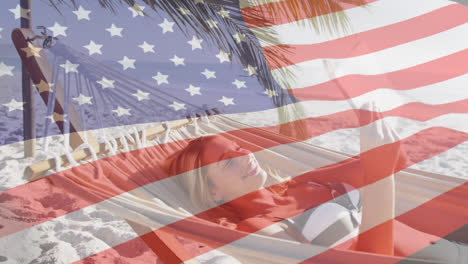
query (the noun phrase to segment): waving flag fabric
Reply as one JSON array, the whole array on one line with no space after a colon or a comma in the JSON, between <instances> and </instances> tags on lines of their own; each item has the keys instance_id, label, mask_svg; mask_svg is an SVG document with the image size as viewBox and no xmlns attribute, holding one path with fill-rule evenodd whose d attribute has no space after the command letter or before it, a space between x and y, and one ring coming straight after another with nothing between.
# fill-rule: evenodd
<instances>
[{"instance_id":1,"label":"waving flag fabric","mask_svg":"<svg viewBox=\"0 0 468 264\"><path fill-rule=\"evenodd\" d=\"M468 205L468 197L464 195L468 152L467 77L467 34L468 8L454 2L438 0L415 1L377 0L362 5L344 4L322 17L341 11L346 17L346 28L338 32L317 31L312 26L306 0L261 1L242 0L237 3L240 14L262 48L264 57L279 88L292 95L280 105L273 103L272 99L279 96L276 91L263 88L255 78L261 70L255 65L244 66L225 52L209 45L194 32L183 35L167 14L149 19L133 8L123 9L115 16L100 8L97 3L84 3L77 9L65 9L63 18L45 3L33 2L34 25L45 25L59 41L53 48L44 52L60 77L50 77L49 82L59 81L69 90L67 102L78 110L87 130L112 128L181 119L208 109L217 108L225 115L274 132L282 131L282 127L298 125L306 128L307 134L296 135L296 139L370 160L374 157L390 159L385 152L400 144L407 158L395 167L376 166L374 179L356 184L355 188L364 188L408 167L462 178L456 188L443 188L428 201L419 201L419 205L395 215L397 220L410 222L423 231L442 237L461 229L468 221L466 212L451 218L450 212ZM22 138L20 73L21 63L8 35L18 25L19 17L24 13L15 1L9 0L5 4L0 20L1 48L0 53L1 125L0 228L0 261L15 263L81 263L125 261L146 263L157 258L148 248L154 233L139 236L117 217L104 210L97 210L94 205L152 183L141 174L134 184L113 183L109 179L99 178L99 186L109 184L99 197L84 192L80 198L72 186L51 184L72 173L91 178L91 165L87 164L29 183L23 177L20 168L46 157L42 155L35 159L21 159ZM395 128L402 141L386 138L388 145L376 145L366 148L359 144L363 132L379 130L384 122ZM54 114L37 98L37 138L60 134L52 120ZM227 233L223 244L215 244L179 258L185 261L249 238ZM142 153L137 152L124 157L127 163L120 164L123 153L110 158L110 163L130 174ZM251 151L260 151L293 143L280 140L262 141L261 135L256 139L260 148ZM155 230L155 234L162 235L173 227L183 227L192 223L190 217ZM285 122L277 119L278 110L294 108L298 117ZM302 261L313 263L328 263L327 251L306 257ZM404 257L423 249L425 245L414 239L414 246L406 251ZM434 214L444 201L451 201L454 208L443 208L447 215ZM294 14L281 13L293 2L299 6ZM349 259L349 263L373 263L370 259ZM242 44L244 35L240 34L233 41ZM378 226L359 237L364 240ZM167 249L162 247L158 255L165 256ZM452 201L452 197L461 196L467 199ZM223 12L222 18L227 20L230 12ZM236 135L240 129L224 132ZM383 219L382 226L393 219ZM118 185L120 190L113 190L112 185ZM339 173L347 174L344 167ZM123 225L121 232L114 231Z\"/></svg>"}]
</instances>

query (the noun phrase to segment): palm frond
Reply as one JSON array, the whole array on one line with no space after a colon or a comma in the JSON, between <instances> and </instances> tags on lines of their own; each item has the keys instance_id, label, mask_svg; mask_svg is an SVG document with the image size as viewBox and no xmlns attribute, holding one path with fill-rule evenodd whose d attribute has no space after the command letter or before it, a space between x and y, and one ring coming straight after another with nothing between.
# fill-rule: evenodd
<instances>
[{"instance_id":1,"label":"palm frond","mask_svg":"<svg viewBox=\"0 0 468 264\"><path fill-rule=\"evenodd\" d=\"M265 20L261 15L253 15L257 17L245 17L249 14L241 14L237 1L229 0L205 0L204 5L191 0L140 0L155 11L163 10L177 25L184 33L188 34L189 29L218 46L222 50L231 54L239 59L243 65L256 65L259 69L258 79L265 88L280 92L266 62L262 52L262 48L253 32L244 24L244 19L254 19L258 21ZM343 9L343 4L354 5L365 5L365 0L288 0L279 2L281 8L274 8L269 0L256 0L258 4L263 4L261 11L270 16L285 17L291 21L296 21L304 26L311 26L319 33L325 30L332 32L346 31L349 23ZM117 6L127 5L132 8L138 1L133 0L97 0L101 6L115 12ZM78 0L48 0L60 12L57 4L71 4L77 8ZM236 33L243 34L246 42L236 43L233 38ZM223 18L218 12L222 9L230 11L230 18ZM211 28L209 24L210 19L221 23L219 28ZM272 43L276 43L276 36L271 32L268 37ZM278 62L288 63L288 57L277 57ZM180 8L188 10L191 15L185 15L180 12ZM313 17L305 20L304 17ZM261 21L267 23L269 21Z\"/></svg>"}]
</instances>

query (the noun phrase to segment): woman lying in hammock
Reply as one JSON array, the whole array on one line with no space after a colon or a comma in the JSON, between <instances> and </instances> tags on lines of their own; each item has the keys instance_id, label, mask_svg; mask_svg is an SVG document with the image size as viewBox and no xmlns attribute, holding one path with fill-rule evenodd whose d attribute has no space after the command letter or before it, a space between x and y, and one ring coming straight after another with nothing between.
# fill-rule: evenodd
<instances>
[{"instance_id":1,"label":"woman lying in hammock","mask_svg":"<svg viewBox=\"0 0 468 264\"><path fill-rule=\"evenodd\" d=\"M356 241L361 219L361 199L359 191L347 184L338 183L330 184L295 178L284 182L281 178L272 171L267 171L261 167L252 153L235 143L221 136L207 136L190 141L188 145L174 156L170 165L170 171L185 171L199 174L192 177L178 177L180 185L189 193L193 206L202 211L211 208L216 208L215 213L209 221L217 221L224 225L231 224L238 230L248 232L256 232L260 230L263 234L285 239L337 248L355 250L366 250L378 247L379 243L386 245L386 237L381 237L376 241ZM390 254L441 261L445 263L468 263L468 247L442 239L436 236L416 230L394 219L393 224L393 248ZM201 164L211 164L197 170ZM431 250L418 250L425 247Z\"/></svg>"}]
</instances>

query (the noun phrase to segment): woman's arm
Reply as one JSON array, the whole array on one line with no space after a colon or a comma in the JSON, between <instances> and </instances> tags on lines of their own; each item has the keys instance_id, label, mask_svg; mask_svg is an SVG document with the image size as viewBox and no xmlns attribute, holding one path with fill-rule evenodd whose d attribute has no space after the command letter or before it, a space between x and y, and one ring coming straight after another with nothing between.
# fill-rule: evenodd
<instances>
[{"instance_id":1,"label":"woman's arm","mask_svg":"<svg viewBox=\"0 0 468 264\"><path fill-rule=\"evenodd\" d=\"M358 248L360 250L382 254L393 255L394 251L393 238L393 220L395 216L395 182L394 173L399 170L402 166L401 162L405 162L401 152L400 146L401 142L395 131L389 126L385 122L381 117L380 110L372 104L369 108L368 116L363 115L362 119L370 118L367 120L360 120L369 125L361 127L361 157L360 155L363 172L363 186L361 189L363 200L362 224L360 228L359 244Z\"/></svg>"},{"instance_id":2,"label":"woman's arm","mask_svg":"<svg viewBox=\"0 0 468 264\"><path fill-rule=\"evenodd\" d=\"M360 232L358 245L358 249L362 251L371 252L380 254L393 255L393 251L394 247L393 242L393 219L395 215L394 206L394 196L395 192L394 187L394 178L393 174L384 179L369 185L361 189L363 200L362 223L360 227Z\"/></svg>"}]
</instances>

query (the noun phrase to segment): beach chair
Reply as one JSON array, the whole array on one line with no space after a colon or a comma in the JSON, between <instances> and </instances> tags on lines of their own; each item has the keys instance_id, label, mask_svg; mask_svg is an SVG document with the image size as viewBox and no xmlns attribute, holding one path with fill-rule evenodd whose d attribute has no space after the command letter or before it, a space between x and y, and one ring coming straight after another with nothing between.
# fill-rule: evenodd
<instances>
[{"instance_id":1,"label":"beach chair","mask_svg":"<svg viewBox=\"0 0 468 264\"><path fill-rule=\"evenodd\" d=\"M183 237L222 251L244 263L296 263L317 256L313 261L319 263L340 263L344 259L349 263L395 263L404 259L405 263L443 263L435 261L412 258L405 258L338 249L330 249L320 246L279 239L257 234L249 234L219 226L196 216L199 212L191 211L189 199L182 189L170 180L173 175L168 176L160 162L184 146L189 138L213 134L225 134L234 136L250 144L258 144L264 151L255 152L257 159L265 165L280 170L283 175L293 176L312 171L322 175L332 177L344 166L351 170L360 168L359 159L346 154L318 147L259 128L253 128L222 115L209 118L192 118L188 120L179 120L144 130L134 134L133 142L152 141L155 145L127 151L122 155L112 155L109 143L103 142L99 143L89 134L83 133L79 126L79 117L72 119L70 123L76 127L68 131L61 129L65 133L70 133L70 144L75 147L86 143L87 148L75 151L57 158L30 165L25 173L35 182L47 181L71 194L93 203L100 201L100 205L125 219L135 231L164 263L189 263L196 262L195 256L203 253L188 252L178 237ZM457 213L457 217L468 217L463 209L463 196L459 197L467 188L463 179L408 169L398 173L396 178L398 198L396 212L401 213L433 198L438 194L458 187L462 188L446 201L451 209L459 207L460 211L450 210L451 213ZM23 62L26 66L34 83L46 80L47 58L27 58L20 49L27 47L27 38L34 36L34 32L26 29L17 29L13 34L15 43ZM42 177L44 172L53 168L66 166L70 163L86 160L101 153L110 156L81 165L79 169L75 167ZM113 153L123 151L128 143L125 138L117 138L113 148ZM430 228L422 223L407 222L408 225L417 225L423 230ZM56 108L61 105L60 101L54 101ZM57 119L58 126L62 120ZM441 213L446 213L441 207Z\"/></svg>"}]
</instances>

